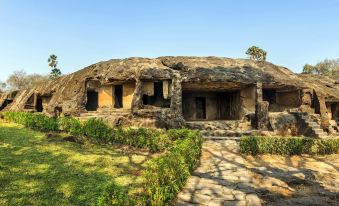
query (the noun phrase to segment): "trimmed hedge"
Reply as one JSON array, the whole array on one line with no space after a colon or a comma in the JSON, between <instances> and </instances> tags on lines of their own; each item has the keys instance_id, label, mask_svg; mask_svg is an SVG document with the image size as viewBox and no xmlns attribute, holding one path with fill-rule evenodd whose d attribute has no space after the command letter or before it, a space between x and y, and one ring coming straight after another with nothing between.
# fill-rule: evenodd
<instances>
[{"instance_id":1,"label":"trimmed hedge","mask_svg":"<svg viewBox=\"0 0 339 206\"><path fill-rule=\"evenodd\" d=\"M201 153L202 139L197 131L191 131L183 129L181 130L171 130L169 133L169 137L176 140L173 146L162 156L156 158L149 161L145 169L144 175L146 180L147 195L151 205L165 205L169 203L183 187L187 179L198 164ZM179 137L177 136L170 136L174 133L186 134Z\"/></svg>"},{"instance_id":2,"label":"trimmed hedge","mask_svg":"<svg viewBox=\"0 0 339 206\"><path fill-rule=\"evenodd\" d=\"M112 128L108 126L100 119L90 119L83 122L71 117L54 118L39 114L19 112L2 112L4 120L16 122L29 128L42 131L63 131L78 137L84 137L100 143L118 143L141 148L146 148L153 152L163 151L162 155L152 159L147 162L143 175L145 182L145 192L144 196L138 199L134 199L128 196L128 191L124 188L112 183L107 188L101 197L98 198L98 205L168 205L181 189L192 172L198 165L201 153L202 143L202 139L198 131L183 129L171 129L165 132L153 129L137 128L139 129L129 128L125 129L121 127Z\"/></svg>"},{"instance_id":3,"label":"trimmed hedge","mask_svg":"<svg viewBox=\"0 0 339 206\"><path fill-rule=\"evenodd\" d=\"M137 128L127 128L127 129L120 127L112 128L106 125L103 120L94 118L92 118L86 121L82 122L72 117L53 118L42 114L21 112L2 112L3 116L5 120L15 122L24 126L32 129L46 132L47 131L63 131L77 137L85 137L93 141L106 144L109 143L117 143L135 147L148 149L152 152L158 152L164 150L170 145L172 140L168 138L168 135L155 129ZM178 138L176 135L174 138Z\"/></svg>"},{"instance_id":4,"label":"trimmed hedge","mask_svg":"<svg viewBox=\"0 0 339 206\"><path fill-rule=\"evenodd\" d=\"M289 155L312 154L339 154L339 139L320 139L305 137L276 137L254 136L249 136L241 138L240 143L240 152L253 155L262 154L270 154Z\"/></svg>"},{"instance_id":5,"label":"trimmed hedge","mask_svg":"<svg viewBox=\"0 0 339 206\"><path fill-rule=\"evenodd\" d=\"M15 112L4 112L3 115L6 120L18 123L23 125L28 128L41 131L57 131L59 127L58 124L58 120L57 118L47 117L46 115L35 113Z\"/></svg>"}]
</instances>

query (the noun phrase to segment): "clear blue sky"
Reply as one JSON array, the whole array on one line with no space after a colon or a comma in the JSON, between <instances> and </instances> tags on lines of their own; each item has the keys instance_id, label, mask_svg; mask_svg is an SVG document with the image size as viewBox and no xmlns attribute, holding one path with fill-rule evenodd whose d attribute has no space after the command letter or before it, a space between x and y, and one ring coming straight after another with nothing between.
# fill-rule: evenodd
<instances>
[{"instance_id":1,"label":"clear blue sky","mask_svg":"<svg viewBox=\"0 0 339 206\"><path fill-rule=\"evenodd\" d=\"M339 58L339 0L284 0L279 1L265 0L250 1L201 0L133 0L110 1L96 0L59 0L55 1L37 0L0 0L0 80L5 80L9 74L15 70L23 69L29 73L49 73L47 59L50 54L55 53L59 59L59 66L63 73L69 73L99 61L115 58L122 58L135 56L146 57L154 57L168 55L208 56L222 56L236 58L246 58L245 51L250 45L256 45L268 51L268 60L276 64L285 66L299 73L305 63L313 64L325 58Z\"/></svg>"}]
</instances>

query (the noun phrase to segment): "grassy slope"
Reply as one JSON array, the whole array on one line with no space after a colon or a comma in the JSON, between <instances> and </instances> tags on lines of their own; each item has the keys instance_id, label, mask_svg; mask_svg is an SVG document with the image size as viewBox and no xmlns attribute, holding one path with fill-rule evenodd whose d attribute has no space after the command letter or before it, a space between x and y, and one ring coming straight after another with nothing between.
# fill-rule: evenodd
<instances>
[{"instance_id":1,"label":"grassy slope","mask_svg":"<svg viewBox=\"0 0 339 206\"><path fill-rule=\"evenodd\" d=\"M138 177L145 161L150 157L146 152L127 151L122 148L113 148L91 145L80 145L76 143L66 142L57 142L48 140L44 134L26 129L19 125L0 122L0 205L91 205L95 204L97 198L101 193L105 185L113 180L118 184L129 186L135 191L140 190L142 180Z\"/></svg>"}]
</instances>

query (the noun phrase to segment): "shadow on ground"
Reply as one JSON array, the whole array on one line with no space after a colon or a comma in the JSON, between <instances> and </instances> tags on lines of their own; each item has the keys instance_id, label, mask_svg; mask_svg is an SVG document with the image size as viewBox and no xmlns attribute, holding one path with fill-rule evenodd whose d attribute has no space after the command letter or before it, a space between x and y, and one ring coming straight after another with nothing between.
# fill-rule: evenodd
<instances>
[{"instance_id":1,"label":"shadow on ground","mask_svg":"<svg viewBox=\"0 0 339 206\"><path fill-rule=\"evenodd\" d=\"M76 143L65 141L50 141L44 134L25 129L19 126L0 122L0 205L94 205L99 197L104 194L104 190L107 185L113 181L117 184L130 188L131 193L135 194L142 191L142 185L143 181L140 176L142 170L146 161L151 158L150 154L144 151L132 150L127 148L119 147L114 148L95 145L83 145Z\"/></svg>"},{"instance_id":2,"label":"shadow on ground","mask_svg":"<svg viewBox=\"0 0 339 206\"><path fill-rule=\"evenodd\" d=\"M189 180L184 189L178 196L176 203L178 205L282 205L338 205L339 197L339 175L338 171L339 161L339 155L317 156L300 156L284 157L276 155L252 156L239 155L237 142L231 140L225 140L223 141L205 141L203 148L203 152L200 166Z\"/></svg>"}]
</instances>

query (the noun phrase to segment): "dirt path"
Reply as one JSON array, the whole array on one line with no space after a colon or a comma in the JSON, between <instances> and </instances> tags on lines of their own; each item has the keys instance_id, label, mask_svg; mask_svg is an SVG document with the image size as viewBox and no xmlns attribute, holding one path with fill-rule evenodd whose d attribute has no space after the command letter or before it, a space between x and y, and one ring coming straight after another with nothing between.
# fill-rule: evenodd
<instances>
[{"instance_id":1,"label":"dirt path","mask_svg":"<svg viewBox=\"0 0 339 206\"><path fill-rule=\"evenodd\" d=\"M286 157L269 155L253 157L251 156L243 156L238 153L238 144L233 140L213 141L209 140L204 143L200 167L194 173L176 200L176 205L235 205L239 206L274 205L338 205L339 197L339 155L321 156L309 157L311 156L302 156Z\"/></svg>"}]
</instances>

